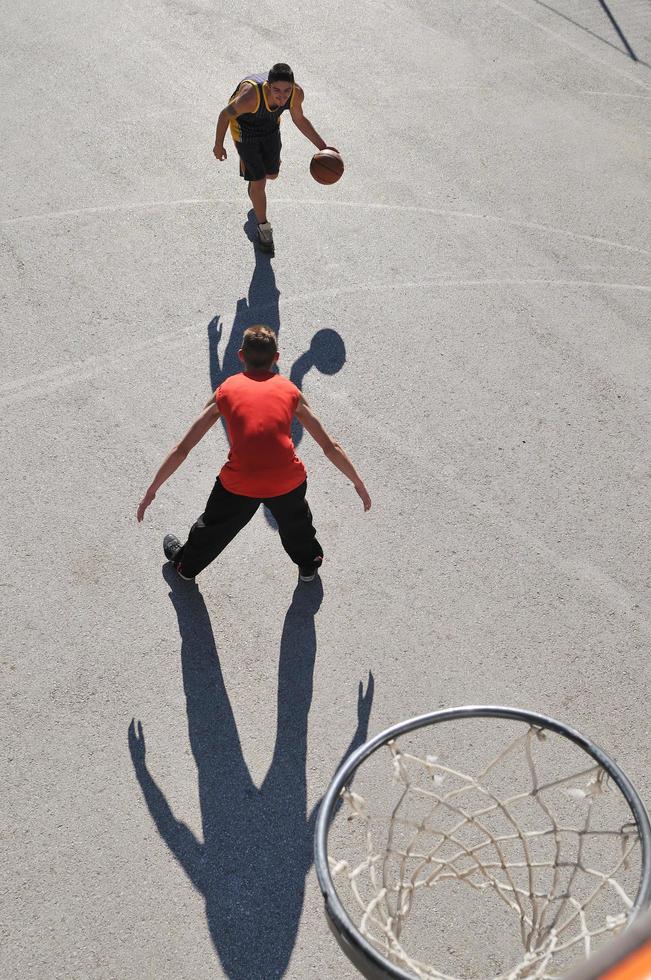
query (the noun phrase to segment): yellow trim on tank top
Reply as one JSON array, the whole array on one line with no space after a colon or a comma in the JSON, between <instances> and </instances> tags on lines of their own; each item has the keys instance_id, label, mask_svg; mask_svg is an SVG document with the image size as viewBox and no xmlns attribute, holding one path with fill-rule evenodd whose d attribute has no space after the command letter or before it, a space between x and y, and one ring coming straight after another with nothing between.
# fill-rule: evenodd
<instances>
[{"instance_id":1,"label":"yellow trim on tank top","mask_svg":"<svg viewBox=\"0 0 651 980\"><path fill-rule=\"evenodd\" d=\"M259 108L260 104L260 86L255 80L251 79L243 79L238 88L238 92L240 85L246 82L254 86L257 96L257 103L255 109L250 110L252 114L257 112Z\"/></svg>"},{"instance_id":2,"label":"yellow trim on tank top","mask_svg":"<svg viewBox=\"0 0 651 980\"><path fill-rule=\"evenodd\" d=\"M229 105L233 103L238 96L242 84L248 83L254 86L257 96L257 103L255 109L251 111L253 113L257 112L260 104L260 89L258 83L252 79L244 79L238 86L237 90L229 100ZM236 118L231 120L229 126L232 139L236 142L242 142L242 134L241 127Z\"/></svg>"}]
</instances>

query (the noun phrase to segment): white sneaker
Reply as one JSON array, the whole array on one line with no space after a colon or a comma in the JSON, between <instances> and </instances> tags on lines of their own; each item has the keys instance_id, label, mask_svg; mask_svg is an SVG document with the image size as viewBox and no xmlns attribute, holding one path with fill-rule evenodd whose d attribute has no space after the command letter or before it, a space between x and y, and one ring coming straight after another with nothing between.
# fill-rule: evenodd
<instances>
[{"instance_id":1,"label":"white sneaker","mask_svg":"<svg viewBox=\"0 0 651 980\"><path fill-rule=\"evenodd\" d=\"M258 225L258 237L260 248L265 251L271 252L274 248L273 235L271 223L267 222Z\"/></svg>"}]
</instances>

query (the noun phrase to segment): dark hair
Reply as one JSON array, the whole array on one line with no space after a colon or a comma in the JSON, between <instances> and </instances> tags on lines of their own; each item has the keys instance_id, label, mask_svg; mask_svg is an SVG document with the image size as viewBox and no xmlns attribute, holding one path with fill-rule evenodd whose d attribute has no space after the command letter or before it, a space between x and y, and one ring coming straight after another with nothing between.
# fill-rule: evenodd
<instances>
[{"instance_id":1,"label":"dark hair","mask_svg":"<svg viewBox=\"0 0 651 980\"><path fill-rule=\"evenodd\" d=\"M284 63L278 63L273 65L268 74L268 80L269 84L280 81L286 81L294 84L294 75L290 66Z\"/></svg>"},{"instance_id":2,"label":"dark hair","mask_svg":"<svg viewBox=\"0 0 651 980\"><path fill-rule=\"evenodd\" d=\"M271 368L275 356L277 352L277 344L275 332L265 325L254 325L245 330L242 343L242 352L247 367L258 369Z\"/></svg>"}]
</instances>

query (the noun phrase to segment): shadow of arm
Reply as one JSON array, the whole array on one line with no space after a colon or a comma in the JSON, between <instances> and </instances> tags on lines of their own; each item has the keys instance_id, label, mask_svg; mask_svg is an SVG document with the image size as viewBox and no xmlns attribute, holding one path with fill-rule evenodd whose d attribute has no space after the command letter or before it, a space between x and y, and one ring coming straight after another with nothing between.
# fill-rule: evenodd
<instances>
[{"instance_id":1,"label":"shadow of arm","mask_svg":"<svg viewBox=\"0 0 651 980\"><path fill-rule=\"evenodd\" d=\"M358 686L357 711L357 727L349 745L340 762L341 766L349 756L367 740L368 729L374 694L374 676L370 670L365 694L361 680Z\"/></svg>"},{"instance_id":2,"label":"shadow of arm","mask_svg":"<svg viewBox=\"0 0 651 980\"><path fill-rule=\"evenodd\" d=\"M164 795L147 769L145 758L145 745L142 724L138 722L138 733L133 719L128 730L130 751L135 773L143 793L146 805L160 835L196 889L204 893L204 886L202 870L203 860L203 849L192 832L183 822L176 819Z\"/></svg>"},{"instance_id":3,"label":"shadow of arm","mask_svg":"<svg viewBox=\"0 0 651 980\"><path fill-rule=\"evenodd\" d=\"M357 709L357 727L349 744L342 756L336 768L338 770L353 752L357 749L368 739L368 729L374 694L374 676L370 670L365 693L361 680L358 686ZM321 802L320 798L312 809L308 824L312 834Z\"/></svg>"}]
</instances>

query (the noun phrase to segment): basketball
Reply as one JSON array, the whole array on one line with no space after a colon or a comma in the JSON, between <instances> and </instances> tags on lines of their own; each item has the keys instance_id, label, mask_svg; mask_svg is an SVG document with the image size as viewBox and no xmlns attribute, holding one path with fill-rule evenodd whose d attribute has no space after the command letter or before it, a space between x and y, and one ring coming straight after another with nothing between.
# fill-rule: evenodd
<instances>
[{"instance_id":1,"label":"basketball","mask_svg":"<svg viewBox=\"0 0 651 980\"><path fill-rule=\"evenodd\" d=\"M337 150L331 148L327 148L316 153L312 158L310 164L310 172L313 178L318 182L325 185L333 184L339 180L343 173L344 169L344 164L341 156Z\"/></svg>"}]
</instances>

